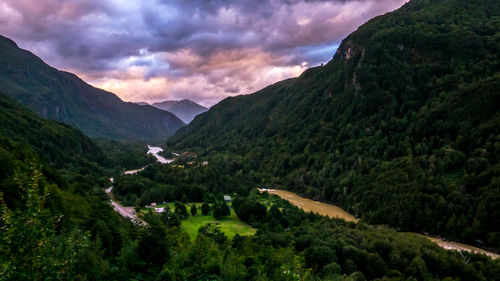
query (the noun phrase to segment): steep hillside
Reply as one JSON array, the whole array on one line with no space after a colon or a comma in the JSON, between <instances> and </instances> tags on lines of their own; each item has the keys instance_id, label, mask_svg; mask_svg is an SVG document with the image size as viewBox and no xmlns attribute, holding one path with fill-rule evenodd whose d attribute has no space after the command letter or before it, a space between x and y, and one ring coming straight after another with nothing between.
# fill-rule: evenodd
<instances>
[{"instance_id":1,"label":"steep hillside","mask_svg":"<svg viewBox=\"0 0 500 281\"><path fill-rule=\"evenodd\" d=\"M58 167L64 167L69 162L74 162L80 160L96 162L104 160L104 156L100 148L87 137L79 131L64 124L54 121L41 118L30 110L25 108L9 98L4 94L0 92L0 136L4 140L3 144L7 144L6 140L7 138L11 141L26 144L30 149L38 154L47 162L55 164ZM4 163L1 166L9 166Z\"/></svg>"},{"instance_id":2,"label":"steep hillside","mask_svg":"<svg viewBox=\"0 0 500 281\"><path fill-rule=\"evenodd\" d=\"M307 70L300 77L280 82L251 95L227 98L200 116L169 139L167 144L177 149L191 149L207 156L222 153L231 156L241 173L261 184L289 189L309 197L337 203L372 224L386 223L401 229L435 233L470 242L500 247L500 60L500 1L468 1L462 0L436 1L414 0L396 11L373 19L345 38L331 61L324 66Z\"/></svg>"},{"instance_id":3,"label":"steep hillside","mask_svg":"<svg viewBox=\"0 0 500 281\"><path fill-rule=\"evenodd\" d=\"M93 87L83 81L73 74L55 69L49 66L33 54L20 48L12 41L0 35L0 90L44 117L62 122L81 130L89 136L96 137L122 139L162 139L172 134L184 123L172 114L150 107L145 107L130 103L124 102L114 94Z\"/></svg>"},{"instance_id":4,"label":"steep hillside","mask_svg":"<svg viewBox=\"0 0 500 281\"><path fill-rule=\"evenodd\" d=\"M2 280L33 280L54 279L73 280L77 275L80 280L101 280L110 278L97 274L107 269L105 258L110 255L116 256L123 242L128 236L130 224L114 212L102 190L109 182L104 169L100 164L107 160L97 145L79 131L61 123L41 118L35 113L0 93L0 264L0 275Z\"/></svg>"},{"instance_id":5,"label":"steep hillside","mask_svg":"<svg viewBox=\"0 0 500 281\"><path fill-rule=\"evenodd\" d=\"M0 198L10 206L17 206L27 199L22 196L27 187L22 185L31 181L35 170L39 172L40 187L53 194L45 199L47 207L56 209L60 211L70 203L64 200L79 202L83 198L66 198L66 196L72 197L66 192L70 191L82 194L91 192L95 185L105 179L104 171L100 164L107 161L101 149L86 136L79 131L68 126L55 121L43 119L0 92ZM73 219L73 214L68 214L61 222L68 223ZM83 181L81 175L86 175Z\"/></svg>"},{"instance_id":6,"label":"steep hillside","mask_svg":"<svg viewBox=\"0 0 500 281\"><path fill-rule=\"evenodd\" d=\"M207 108L200 105L192 101L187 99L176 101L175 100L169 101L165 101L152 104L154 107L171 112L180 118L183 122L187 124L191 122L196 116L203 112L207 111Z\"/></svg>"}]
</instances>

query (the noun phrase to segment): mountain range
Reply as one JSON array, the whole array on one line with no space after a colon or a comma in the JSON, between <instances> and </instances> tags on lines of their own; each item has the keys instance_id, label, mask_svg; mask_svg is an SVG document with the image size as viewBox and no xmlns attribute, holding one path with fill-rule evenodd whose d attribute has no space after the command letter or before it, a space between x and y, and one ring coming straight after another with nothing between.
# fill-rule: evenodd
<instances>
[{"instance_id":1,"label":"mountain range","mask_svg":"<svg viewBox=\"0 0 500 281\"><path fill-rule=\"evenodd\" d=\"M170 113L155 108L125 103L115 96L84 83L74 75L50 68L34 55L20 49L10 40L0 39L0 263L0 280L433 280L500 280L500 262L484 255L465 251L448 251L415 233L399 233L392 228L443 235L500 251L500 30L500 3L496 1L438 0L412 0L397 11L372 19L345 39L327 65L306 70L300 77L279 82L251 95L228 98L201 114L167 140L168 149L186 153L171 166L153 162L145 156L147 148L135 149L114 140L94 140L70 126L71 122L97 135L119 139L161 137L161 125L145 126L154 116L183 123ZM318 200L337 203L362 219L356 223L308 212L255 187L285 188ZM136 225L112 209L128 201L138 210L160 199L167 198L163 214L144 208L139 212L147 225ZM139 174L123 175L126 166L145 167ZM230 217L216 218L216 210L226 206ZM245 236L237 232L243 227L258 229ZM231 210L225 203L224 194L231 194ZM121 119L128 112L138 120ZM208 162L198 166L188 158ZM96 114L96 110L109 110L108 114ZM137 153L146 158L137 162ZM117 194L125 200L115 202Z\"/></svg>"},{"instance_id":2,"label":"mountain range","mask_svg":"<svg viewBox=\"0 0 500 281\"><path fill-rule=\"evenodd\" d=\"M234 170L261 185L292 190L310 198L336 203L371 224L388 224L399 229L434 233L465 241L500 246L500 90L500 1L469 1L455 0L451 1L411 1L396 11L374 18L344 39L330 62L323 66L306 70L300 77L279 82L253 94L227 98L211 108L167 140L167 146L180 150L192 149L208 158L216 153L224 153L226 163L233 163Z\"/></svg>"},{"instance_id":3,"label":"mountain range","mask_svg":"<svg viewBox=\"0 0 500 281\"><path fill-rule=\"evenodd\" d=\"M0 61L2 65L0 69L0 90L22 104L32 109L41 116L62 122L79 129L91 137L139 140L163 139L171 135L184 124L179 118L172 114L152 107L145 107L123 101L114 94L94 87L86 83L75 75L49 66L31 52L21 49L10 39L0 36Z\"/></svg>"},{"instance_id":4,"label":"mountain range","mask_svg":"<svg viewBox=\"0 0 500 281\"><path fill-rule=\"evenodd\" d=\"M188 124L198 115L208 110L207 108L200 105L192 101L187 99L181 100L170 100L161 102L153 103L152 106L164 110L168 111L174 114L181 119L184 123Z\"/></svg>"}]
</instances>

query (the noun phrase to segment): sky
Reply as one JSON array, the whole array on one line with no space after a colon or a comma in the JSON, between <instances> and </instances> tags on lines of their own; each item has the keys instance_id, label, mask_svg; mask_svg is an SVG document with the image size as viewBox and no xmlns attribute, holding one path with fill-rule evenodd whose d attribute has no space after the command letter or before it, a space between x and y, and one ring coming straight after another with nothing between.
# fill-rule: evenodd
<instances>
[{"instance_id":1,"label":"sky","mask_svg":"<svg viewBox=\"0 0 500 281\"><path fill-rule=\"evenodd\" d=\"M252 93L268 85L287 78L298 76L306 69L329 61L343 38L372 17L397 9L408 0L242 0L5 0L0 0L0 34L14 40L22 48L29 50L54 67L74 73L92 85L113 92L126 101L143 101L151 103L166 100L190 99L205 106L211 106L229 96Z\"/></svg>"}]
</instances>

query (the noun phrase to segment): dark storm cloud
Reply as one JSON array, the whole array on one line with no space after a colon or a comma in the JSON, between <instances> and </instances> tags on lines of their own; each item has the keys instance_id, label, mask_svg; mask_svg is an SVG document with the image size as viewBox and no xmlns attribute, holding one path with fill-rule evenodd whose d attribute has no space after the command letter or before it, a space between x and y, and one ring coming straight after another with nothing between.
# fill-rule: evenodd
<instances>
[{"instance_id":1,"label":"dark storm cloud","mask_svg":"<svg viewBox=\"0 0 500 281\"><path fill-rule=\"evenodd\" d=\"M0 5L0 33L11 38L55 66L75 72L97 85L115 91L125 99L149 101L185 95L208 105L229 95L245 93L281 79L299 74L307 66L317 65L330 60L342 38L373 16L395 9L405 2L404 0L361 0L357 1L295 0L190 0L153 0L149 1L131 0L126 1L116 0L4 0ZM134 89L150 87L139 92Z\"/></svg>"}]
</instances>

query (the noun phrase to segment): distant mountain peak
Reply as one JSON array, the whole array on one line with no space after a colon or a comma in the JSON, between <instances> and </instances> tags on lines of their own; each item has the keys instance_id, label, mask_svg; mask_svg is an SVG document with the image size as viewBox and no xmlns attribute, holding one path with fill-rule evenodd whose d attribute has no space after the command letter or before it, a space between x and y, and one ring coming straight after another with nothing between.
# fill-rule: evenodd
<instances>
[{"instance_id":1,"label":"distant mountain peak","mask_svg":"<svg viewBox=\"0 0 500 281\"><path fill-rule=\"evenodd\" d=\"M152 106L164 110L168 111L174 114L187 124L191 122L197 115L204 112L208 110L206 107L202 106L191 100L187 99L183 99L181 100L168 100L161 102L153 103Z\"/></svg>"}]
</instances>

